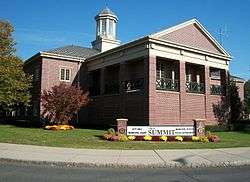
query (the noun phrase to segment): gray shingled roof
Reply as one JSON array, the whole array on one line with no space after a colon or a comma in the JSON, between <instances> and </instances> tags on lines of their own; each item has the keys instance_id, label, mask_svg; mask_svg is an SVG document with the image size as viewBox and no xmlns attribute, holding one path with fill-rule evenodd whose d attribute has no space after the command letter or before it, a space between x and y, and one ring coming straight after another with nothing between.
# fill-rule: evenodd
<instances>
[{"instance_id":1,"label":"gray shingled roof","mask_svg":"<svg viewBox=\"0 0 250 182\"><path fill-rule=\"evenodd\" d=\"M95 49L89 48L78 46L73 45L69 45L67 46L61 47L45 51L43 51L43 52L56 54L68 56L78 57L83 58L87 58L95 55L99 53L99 51Z\"/></svg>"},{"instance_id":2,"label":"gray shingled roof","mask_svg":"<svg viewBox=\"0 0 250 182\"><path fill-rule=\"evenodd\" d=\"M233 81L245 82L245 79L242 78L237 76L231 75L230 74L230 79L235 80Z\"/></svg>"}]
</instances>

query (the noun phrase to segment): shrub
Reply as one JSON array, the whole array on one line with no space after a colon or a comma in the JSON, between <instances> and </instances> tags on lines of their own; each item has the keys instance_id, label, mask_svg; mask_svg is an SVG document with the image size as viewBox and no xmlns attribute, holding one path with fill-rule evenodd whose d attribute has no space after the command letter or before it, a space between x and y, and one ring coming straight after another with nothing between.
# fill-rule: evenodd
<instances>
[{"instance_id":1,"label":"shrub","mask_svg":"<svg viewBox=\"0 0 250 182\"><path fill-rule=\"evenodd\" d=\"M113 128L109 128L107 131L108 135L109 134L115 135L116 133L114 129Z\"/></svg>"},{"instance_id":2,"label":"shrub","mask_svg":"<svg viewBox=\"0 0 250 182\"><path fill-rule=\"evenodd\" d=\"M111 134L105 133L103 136L104 139L107 140L111 140L111 139L113 135Z\"/></svg>"},{"instance_id":3,"label":"shrub","mask_svg":"<svg viewBox=\"0 0 250 182\"><path fill-rule=\"evenodd\" d=\"M209 125L205 127L206 132L207 131L216 132L224 132L229 130L228 126L226 125Z\"/></svg>"},{"instance_id":4,"label":"shrub","mask_svg":"<svg viewBox=\"0 0 250 182\"><path fill-rule=\"evenodd\" d=\"M166 142L168 138L167 136L161 136L160 139L161 141L165 141Z\"/></svg>"},{"instance_id":5,"label":"shrub","mask_svg":"<svg viewBox=\"0 0 250 182\"><path fill-rule=\"evenodd\" d=\"M200 141L200 137L196 136L192 136L192 141L195 142L199 142Z\"/></svg>"},{"instance_id":6,"label":"shrub","mask_svg":"<svg viewBox=\"0 0 250 182\"><path fill-rule=\"evenodd\" d=\"M143 141L144 139L144 137L142 136L136 136L136 139L134 140L139 141Z\"/></svg>"},{"instance_id":7,"label":"shrub","mask_svg":"<svg viewBox=\"0 0 250 182\"><path fill-rule=\"evenodd\" d=\"M132 141L136 139L136 137L134 136L128 136L127 138Z\"/></svg>"},{"instance_id":8,"label":"shrub","mask_svg":"<svg viewBox=\"0 0 250 182\"><path fill-rule=\"evenodd\" d=\"M48 130L70 130L74 129L74 127L69 125L54 125L50 126L45 126L45 129Z\"/></svg>"},{"instance_id":9,"label":"shrub","mask_svg":"<svg viewBox=\"0 0 250 182\"><path fill-rule=\"evenodd\" d=\"M120 139L121 138L117 135L111 135L113 136L109 139L112 141L119 141Z\"/></svg>"},{"instance_id":10,"label":"shrub","mask_svg":"<svg viewBox=\"0 0 250 182\"><path fill-rule=\"evenodd\" d=\"M216 142L214 143L219 142L220 142L220 140L219 136L218 136L214 134L211 135L207 137L210 142Z\"/></svg>"},{"instance_id":11,"label":"shrub","mask_svg":"<svg viewBox=\"0 0 250 182\"><path fill-rule=\"evenodd\" d=\"M152 139L152 137L148 135L146 135L145 137L144 135L144 140L147 141L151 141Z\"/></svg>"},{"instance_id":12,"label":"shrub","mask_svg":"<svg viewBox=\"0 0 250 182\"><path fill-rule=\"evenodd\" d=\"M89 100L88 96L88 92L86 91L81 90L79 86L73 86L68 84L62 83L62 84L52 87L52 89L48 91L44 91L41 97L42 103L43 109L44 107L43 114L42 112L43 117L48 119L50 123L59 124L68 124L69 121L75 116L82 106L88 105L87 104Z\"/></svg>"},{"instance_id":13,"label":"shrub","mask_svg":"<svg viewBox=\"0 0 250 182\"><path fill-rule=\"evenodd\" d=\"M209 140L205 135L204 137L200 137L200 142L207 143L209 142Z\"/></svg>"},{"instance_id":14,"label":"shrub","mask_svg":"<svg viewBox=\"0 0 250 182\"><path fill-rule=\"evenodd\" d=\"M183 141L183 137L179 136L177 136L176 135L175 140L178 141L182 142Z\"/></svg>"},{"instance_id":15,"label":"shrub","mask_svg":"<svg viewBox=\"0 0 250 182\"><path fill-rule=\"evenodd\" d=\"M152 141L160 141L160 136L152 136Z\"/></svg>"},{"instance_id":16,"label":"shrub","mask_svg":"<svg viewBox=\"0 0 250 182\"><path fill-rule=\"evenodd\" d=\"M119 137L119 141L124 142L128 141L128 137L126 135L122 134L120 134Z\"/></svg>"}]
</instances>

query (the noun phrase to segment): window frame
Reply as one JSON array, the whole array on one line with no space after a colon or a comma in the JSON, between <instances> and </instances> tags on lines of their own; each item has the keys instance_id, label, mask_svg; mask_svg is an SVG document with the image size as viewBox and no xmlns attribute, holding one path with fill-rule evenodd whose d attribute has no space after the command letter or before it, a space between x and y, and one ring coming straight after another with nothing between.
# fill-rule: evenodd
<instances>
[{"instance_id":1,"label":"window frame","mask_svg":"<svg viewBox=\"0 0 250 182\"><path fill-rule=\"evenodd\" d=\"M72 74L71 68L67 67L60 67L59 72L59 79L60 81L69 82L71 81L71 72ZM66 79L67 75L68 74L66 74L68 69L69 73L69 77L70 78ZM64 70L64 78L62 78L62 70Z\"/></svg>"}]
</instances>

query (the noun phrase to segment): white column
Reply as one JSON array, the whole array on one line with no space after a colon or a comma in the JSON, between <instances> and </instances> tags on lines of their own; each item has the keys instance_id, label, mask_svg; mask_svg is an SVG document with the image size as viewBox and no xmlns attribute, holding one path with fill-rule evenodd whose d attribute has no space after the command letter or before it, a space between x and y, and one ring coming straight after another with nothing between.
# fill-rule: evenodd
<instances>
[{"instance_id":1,"label":"white column","mask_svg":"<svg viewBox=\"0 0 250 182\"><path fill-rule=\"evenodd\" d=\"M172 80L172 89L176 88L175 87L175 70L172 70L172 76L171 74Z\"/></svg>"},{"instance_id":2,"label":"white column","mask_svg":"<svg viewBox=\"0 0 250 182\"><path fill-rule=\"evenodd\" d=\"M102 34L102 24L103 22L102 21L104 20L100 19L99 22L100 22L99 25L99 36L103 35Z\"/></svg>"},{"instance_id":3,"label":"white column","mask_svg":"<svg viewBox=\"0 0 250 182\"><path fill-rule=\"evenodd\" d=\"M196 76L196 81L199 85L200 83L200 75L198 73Z\"/></svg>"},{"instance_id":4,"label":"white column","mask_svg":"<svg viewBox=\"0 0 250 182\"><path fill-rule=\"evenodd\" d=\"M106 30L106 37L110 36L109 35L109 19L105 19L106 23L106 28L105 26Z\"/></svg>"},{"instance_id":5,"label":"white column","mask_svg":"<svg viewBox=\"0 0 250 182\"><path fill-rule=\"evenodd\" d=\"M113 34L115 40L116 38L116 23L117 22L113 21Z\"/></svg>"}]
</instances>

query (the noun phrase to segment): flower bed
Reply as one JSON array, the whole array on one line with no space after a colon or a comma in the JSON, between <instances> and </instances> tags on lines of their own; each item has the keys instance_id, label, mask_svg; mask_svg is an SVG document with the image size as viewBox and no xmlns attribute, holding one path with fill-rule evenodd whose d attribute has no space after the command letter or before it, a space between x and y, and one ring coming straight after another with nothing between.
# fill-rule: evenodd
<instances>
[{"instance_id":1,"label":"flower bed","mask_svg":"<svg viewBox=\"0 0 250 182\"><path fill-rule=\"evenodd\" d=\"M54 130L52 131L59 130L70 130L74 129L74 127L70 125L47 125L47 127L46 125L44 129L49 130Z\"/></svg>"},{"instance_id":2,"label":"flower bed","mask_svg":"<svg viewBox=\"0 0 250 182\"><path fill-rule=\"evenodd\" d=\"M205 135L207 136L200 137L196 136L148 136L150 135L142 136L126 136L126 135L115 132L115 130L111 128L112 129L108 129L107 131L103 136L103 137L105 140L114 141L126 142L127 141L145 141L164 142L201 142L205 143L210 142L220 142L220 138L216 135L209 132Z\"/></svg>"}]
</instances>

